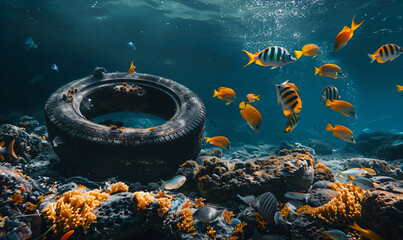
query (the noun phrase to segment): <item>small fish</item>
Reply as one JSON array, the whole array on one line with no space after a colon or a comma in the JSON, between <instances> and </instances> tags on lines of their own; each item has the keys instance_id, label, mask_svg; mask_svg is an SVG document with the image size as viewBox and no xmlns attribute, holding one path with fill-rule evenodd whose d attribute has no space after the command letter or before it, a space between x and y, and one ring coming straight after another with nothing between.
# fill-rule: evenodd
<instances>
[{"instance_id":1,"label":"small fish","mask_svg":"<svg viewBox=\"0 0 403 240\"><path fill-rule=\"evenodd\" d=\"M31 82L31 84L33 84L37 82L38 81L43 78L43 75L39 74L35 74L33 78L27 81Z\"/></svg>"},{"instance_id":2,"label":"small fish","mask_svg":"<svg viewBox=\"0 0 403 240\"><path fill-rule=\"evenodd\" d=\"M58 147L60 145L65 143L64 139L61 137L57 136L53 139L52 143L53 141L53 147Z\"/></svg>"},{"instance_id":3,"label":"small fish","mask_svg":"<svg viewBox=\"0 0 403 240\"><path fill-rule=\"evenodd\" d=\"M246 97L249 103L255 102L255 100L261 101L260 100L260 95L258 95L256 96L255 94L251 93L252 94L248 94Z\"/></svg>"},{"instance_id":4,"label":"small fish","mask_svg":"<svg viewBox=\"0 0 403 240\"><path fill-rule=\"evenodd\" d=\"M311 194L307 193L291 192L287 192L284 196L290 199L301 200L301 201L306 200L304 201L308 202L308 200L311 196Z\"/></svg>"},{"instance_id":5,"label":"small fish","mask_svg":"<svg viewBox=\"0 0 403 240\"><path fill-rule=\"evenodd\" d=\"M372 170L374 169L369 168L365 168L360 164L361 169L363 169L369 174L373 176L376 175L376 171Z\"/></svg>"},{"instance_id":6,"label":"small fish","mask_svg":"<svg viewBox=\"0 0 403 240\"><path fill-rule=\"evenodd\" d=\"M90 111L91 107L93 107L92 100L89 98L85 98L82 100L83 106L87 108L88 111L89 109Z\"/></svg>"},{"instance_id":7,"label":"small fish","mask_svg":"<svg viewBox=\"0 0 403 240\"><path fill-rule=\"evenodd\" d=\"M235 91L233 89L225 87L220 87L219 86L218 91L214 89L214 92L213 97L217 97L217 98L225 101L229 101L225 104L228 105L236 98L235 93Z\"/></svg>"},{"instance_id":8,"label":"small fish","mask_svg":"<svg viewBox=\"0 0 403 240\"><path fill-rule=\"evenodd\" d=\"M325 102L325 106L330 106L331 109L342 114L343 115L349 117L357 118L357 116L355 114L355 110L352 104L348 102L340 100L332 100L327 99Z\"/></svg>"},{"instance_id":9,"label":"small fish","mask_svg":"<svg viewBox=\"0 0 403 240\"><path fill-rule=\"evenodd\" d=\"M347 225L349 227L358 231L362 237L367 238L365 239L376 240L384 240L384 238L378 234L368 229L362 229L355 221L353 224Z\"/></svg>"},{"instance_id":10,"label":"small fish","mask_svg":"<svg viewBox=\"0 0 403 240\"><path fill-rule=\"evenodd\" d=\"M74 232L74 230L71 230L67 232L67 233L62 236L60 240L67 240Z\"/></svg>"},{"instance_id":11,"label":"small fish","mask_svg":"<svg viewBox=\"0 0 403 240\"><path fill-rule=\"evenodd\" d=\"M340 138L347 142L351 143L356 144L355 140L354 139L353 134L351 130L344 126L335 124L335 128L334 126L333 128L329 122L326 128L327 131L332 131L334 136L338 138Z\"/></svg>"},{"instance_id":12,"label":"small fish","mask_svg":"<svg viewBox=\"0 0 403 240\"><path fill-rule=\"evenodd\" d=\"M335 79L340 78L346 78L347 76L343 74L340 67L334 64L326 64L319 67L320 68L315 67L315 75L319 74L319 76L321 76L330 77Z\"/></svg>"},{"instance_id":13,"label":"small fish","mask_svg":"<svg viewBox=\"0 0 403 240\"><path fill-rule=\"evenodd\" d=\"M133 62L132 60L131 65L126 76L128 77L132 75L130 74L133 73L135 68L137 68L133 65L134 61Z\"/></svg>"},{"instance_id":14,"label":"small fish","mask_svg":"<svg viewBox=\"0 0 403 240\"><path fill-rule=\"evenodd\" d=\"M369 58L371 59L371 63L375 61L375 60L379 63L384 63L388 61L392 61L403 53L403 49L400 47L394 44L386 44L381 47L373 54L368 54Z\"/></svg>"},{"instance_id":15,"label":"small fish","mask_svg":"<svg viewBox=\"0 0 403 240\"><path fill-rule=\"evenodd\" d=\"M340 240L347 240L349 239L347 235L343 232L339 230L332 230L328 231L323 231L322 234L325 239Z\"/></svg>"},{"instance_id":16,"label":"small fish","mask_svg":"<svg viewBox=\"0 0 403 240\"><path fill-rule=\"evenodd\" d=\"M298 114L294 114L290 115L287 121L286 128L284 131L284 133L288 132L292 132L295 127L297 126L298 122L300 119L300 118Z\"/></svg>"},{"instance_id":17,"label":"small fish","mask_svg":"<svg viewBox=\"0 0 403 240\"><path fill-rule=\"evenodd\" d=\"M256 197L252 195L247 195L249 196L242 197L239 195L237 195L242 201L249 205L256 207L258 211L263 217L267 222L273 223L274 221L274 216L277 210L277 200L274 195L270 192L267 192L260 195L256 198Z\"/></svg>"},{"instance_id":18,"label":"small fish","mask_svg":"<svg viewBox=\"0 0 403 240\"><path fill-rule=\"evenodd\" d=\"M275 86L276 88L278 104L282 103L283 112L284 116L288 116L297 113L297 114L301 112L302 106L302 102L299 96L299 89L292 83L288 83L288 80L279 85L277 83Z\"/></svg>"},{"instance_id":19,"label":"small fish","mask_svg":"<svg viewBox=\"0 0 403 240\"><path fill-rule=\"evenodd\" d=\"M397 181L397 180L391 177L387 176L375 176L377 177L373 177L369 180L372 180L374 182L384 183L385 182L392 182Z\"/></svg>"},{"instance_id":20,"label":"small fish","mask_svg":"<svg viewBox=\"0 0 403 240\"><path fill-rule=\"evenodd\" d=\"M217 136L217 137L210 138L206 137L206 142L224 149L231 149L229 140L225 137L221 136Z\"/></svg>"},{"instance_id":21,"label":"small fish","mask_svg":"<svg viewBox=\"0 0 403 240\"><path fill-rule=\"evenodd\" d=\"M345 179L348 179L348 177L354 178L358 177L362 177L366 175L367 173L364 169L358 168L353 168L343 171L338 170L337 178L338 177Z\"/></svg>"},{"instance_id":22,"label":"small fish","mask_svg":"<svg viewBox=\"0 0 403 240\"><path fill-rule=\"evenodd\" d=\"M325 101L328 100L332 101L335 100L339 100L340 98L340 96L338 90L335 86L331 85L328 85L323 89L321 94L324 94L324 96L321 96L321 101Z\"/></svg>"},{"instance_id":23,"label":"small fish","mask_svg":"<svg viewBox=\"0 0 403 240\"><path fill-rule=\"evenodd\" d=\"M131 48L133 48L133 50L136 50L136 48L134 44L133 45L133 41L132 43L131 41L126 44Z\"/></svg>"},{"instance_id":24,"label":"small fish","mask_svg":"<svg viewBox=\"0 0 403 240\"><path fill-rule=\"evenodd\" d=\"M354 15L352 22L351 28L345 26L342 30L337 36L335 40L335 51L337 51L343 47L346 46L347 42L351 39L353 35L355 30L365 21L363 20L360 24L356 24L354 21L355 17Z\"/></svg>"},{"instance_id":25,"label":"small fish","mask_svg":"<svg viewBox=\"0 0 403 240\"><path fill-rule=\"evenodd\" d=\"M255 108L249 104L245 104L245 103L243 100L239 105L241 115L247 122L250 127L257 132L259 132L262 121L262 117L259 111Z\"/></svg>"},{"instance_id":26,"label":"small fish","mask_svg":"<svg viewBox=\"0 0 403 240\"><path fill-rule=\"evenodd\" d=\"M265 49L261 51L254 53L253 54L246 51L247 50L241 50L243 51L247 54L249 58L249 62L245 65L242 67L245 67L249 65L254 62L259 65L264 66L274 66L270 69L274 69L296 61L296 59L290 55L290 53L284 48L276 46L272 46Z\"/></svg>"},{"instance_id":27,"label":"small fish","mask_svg":"<svg viewBox=\"0 0 403 240\"><path fill-rule=\"evenodd\" d=\"M186 177L181 175L179 175L167 181L162 181L161 179L163 187L168 190L177 189L181 187L186 181Z\"/></svg>"},{"instance_id":28,"label":"small fish","mask_svg":"<svg viewBox=\"0 0 403 240\"><path fill-rule=\"evenodd\" d=\"M330 186L335 183L329 181L323 180L322 181L318 181L313 184L309 189L310 190L319 189L317 188L324 189L330 189Z\"/></svg>"},{"instance_id":29,"label":"small fish","mask_svg":"<svg viewBox=\"0 0 403 240\"><path fill-rule=\"evenodd\" d=\"M218 210L212 207L206 206L200 208L193 213L193 217L201 222L205 223L209 223L214 221L218 219L223 217L224 210Z\"/></svg>"},{"instance_id":30,"label":"small fish","mask_svg":"<svg viewBox=\"0 0 403 240\"><path fill-rule=\"evenodd\" d=\"M4 161L4 155L6 155L6 154L16 159L18 159L18 157L14 151L14 147L15 139L9 143L7 147L4 146L4 144L5 144L3 140L0 141L0 160L3 161Z\"/></svg>"},{"instance_id":31,"label":"small fish","mask_svg":"<svg viewBox=\"0 0 403 240\"><path fill-rule=\"evenodd\" d=\"M52 69L56 71L59 72L58 66L56 64L52 64L51 66L51 70Z\"/></svg>"},{"instance_id":32,"label":"small fish","mask_svg":"<svg viewBox=\"0 0 403 240\"><path fill-rule=\"evenodd\" d=\"M372 181L367 178L360 177L352 179L349 175L347 180L352 181L353 184L361 188L361 189L368 190L376 188Z\"/></svg>"},{"instance_id":33,"label":"small fish","mask_svg":"<svg viewBox=\"0 0 403 240\"><path fill-rule=\"evenodd\" d=\"M27 51L31 49L32 48L38 48L38 45L34 43L33 39L31 38L27 38L25 42L26 48Z\"/></svg>"},{"instance_id":34,"label":"small fish","mask_svg":"<svg viewBox=\"0 0 403 240\"><path fill-rule=\"evenodd\" d=\"M399 85L396 85L398 92L399 92L403 91L403 86Z\"/></svg>"},{"instance_id":35,"label":"small fish","mask_svg":"<svg viewBox=\"0 0 403 240\"><path fill-rule=\"evenodd\" d=\"M302 51L299 51L295 50L294 52L296 56L297 61L302 55L307 56L313 56L314 59L317 55L323 54L322 53L322 52L317 45L313 44L307 44L302 47Z\"/></svg>"}]
</instances>

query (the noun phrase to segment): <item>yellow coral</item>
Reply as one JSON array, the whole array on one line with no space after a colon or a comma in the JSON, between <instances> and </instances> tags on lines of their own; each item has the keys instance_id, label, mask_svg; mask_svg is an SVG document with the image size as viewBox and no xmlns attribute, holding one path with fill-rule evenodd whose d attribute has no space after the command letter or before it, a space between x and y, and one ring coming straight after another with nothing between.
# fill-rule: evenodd
<instances>
[{"instance_id":1,"label":"yellow coral","mask_svg":"<svg viewBox=\"0 0 403 240\"><path fill-rule=\"evenodd\" d=\"M240 222L242 223L237 224L234 230L233 235L235 234L239 234L241 237L239 238L243 239L244 237L244 229L243 229L247 224L248 223L244 223Z\"/></svg>"},{"instance_id":2,"label":"yellow coral","mask_svg":"<svg viewBox=\"0 0 403 240\"><path fill-rule=\"evenodd\" d=\"M193 216L192 212L190 208L182 208L179 213L179 214L181 217L181 222L177 222L179 223L177 225L180 231L184 231L191 235L195 235L194 219Z\"/></svg>"},{"instance_id":3,"label":"yellow coral","mask_svg":"<svg viewBox=\"0 0 403 240\"><path fill-rule=\"evenodd\" d=\"M301 213L306 211L312 209L309 205L304 205L300 207L299 208L296 212L299 216Z\"/></svg>"},{"instance_id":4,"label":"yellow coral","mask_svg":"<svg viewBox=\"0 0 403 240\"><path fill-rule=\"evenodd\" d=\"M207 234L211 236L213 236L216 232L212 227L208 226L207 229Z\"/></svg>"},{"instance_id":5,"label":"yellow coral","mask_svg":"<svg viewBox=\"0 0 403 240\"><path fill-rule=\"evenodd\" d=\"M263 216L260 213L256 212L255 215L255 220L257 224L258 228L262 229L262 230L266 229L266 228L268 224L268 222L264 220Z\"/></svg>"},{"instance_id":6,"label":"yellow coral","mask_svg":"<svg viewBox=\"0 0 403 240\"><path fill-rule=\"evenodd\" d=\"M279 214L283 215L283 217L284 215L286 219L287 218L289 214L290 210L287 205L283 205L285 206L279 211Z\"/></svg>"},{"instance_id":7,"label":"yellow coral","mask_svg":"<svg viewBox=\"0 0 403 240\"><path fill-rule=\"evenodd\" d=\"M204 206L204 203L201 202L207 199L203 198L198 198L200 199L196 199L195 202L195 208L199 208Z\"/></svg>"},{"instance_id":8,"label":"yellow coral","mask_svg":"<svg viewBox=\"0 0 403 240\"><path fill-rule=\"evenodd\" d=\"M153 202L154 200L154 195L152 193L148 193L141 191L137 192L135 192L135 197L137 200L137 210L141 210L139 209L145 210L147 206Z\"/></svg>"},{"instance_id":9,"label":"yellow coral","mask_svg":"<svg viewBox=\"0 0 403 240\"><path fill-rule=\"evenodd\" d=\"M222 240L236 240L240 239L236 236L232 236L228 238L222 238Z\"/></svg>"},{"instance_id":10,"label":"yellow coral","mask_svg":"<svg viewBox=\"0 0 403 240\"><path fill-rule=\"evenodd\" d=\"M190 207L193 205L191 201L188 199L187 198L187 202L182 206L182 209Z\"/></svg>"},{"instance_id":11,"label":"yellow coral","mask_svg":"<svg viewBox=\"0 0 403 240\"><path fill-rule=\"evenodd\" d=\"M10 202L17 204L24 202L22 201L24 200L22 195L16 192L12 194L9 198Z\"/></svg>"},{"instance_id":12,"label":"yellow coral","mask_svg":"<svg viewBox=\"0 0 403 240\"><path fill-rule=\"evenodd\" d=\"M81 226L86 231L92 223L96 220L96 216L93 211L97 207L104 201L109 197L109 194L96 190L85 192L81 190L70 190L72 191L65 192L61 198L56 202L50 204L46 206L42 212L48 222L55 226L52 231L56 234L62 232L66 232L70 230L75 229Z\"/></svg>"},{"instance_id":13,"label":"yellow coral","mask_svg":"<svg viewBox=\"0 0 403 240\"><path fill-rule=\"evenodd\" d=\"M352 184L348 184L336 182L330 186L330 187L337 192L337 196L329 202L324 205L320 207L314 208L307 208L304 212L316 218L322 219L328 223L333 224L337 224L341 225L350 224L355 221L360 219L361 215L361 205L362 197L365 192L366 191Z\"/></svg>"},{"instance_id":14,"label":"yellow coral","mask_svg":"<svg viewBox=\"0 0 403 240\"><path fill-rule=\"evenodd\" d=\"M110 188L106 190L107 193L112 194L119 192L126 192L128 191L128 187L125 183L121 182L117 182L119 183L115 183L111 184Z\"/></svg>"},{"instance_id":15,"label":"yellow coral","mask_svg":"<svg viewBox=\"0 0 403 240\"><path fill-rule=\"evenodd\" d=\"M234 215L233 212L232 212L225 210L224 211L223 215L224 217L223 221L225 221L229 224L231 224L231 219Z\"/></svg>"},{"instance_id":16,"label":"yellow coral","mask_svg":"<svg viewBox=\"0 0 403 240\"><path fill-rule=\"evenodd\" d=\"M158 203L159 207L158 211L158 215L161 217L166 214L169 210L171 206L172 198L172 196L168 195L167 196L165 192L160 192L154 197L157 198Z\"/></svg>"},{"instance_id":17,"label":"yellow coral","mask_svg":"<svg viewBox=\"0 0 403 240\"><path fill-rule=\"evenodd\" d=\"M315 169L322 169L326 171L331 172L331 170L323 164L319 163L315 165Z\"/></svg>"}]
</instances>

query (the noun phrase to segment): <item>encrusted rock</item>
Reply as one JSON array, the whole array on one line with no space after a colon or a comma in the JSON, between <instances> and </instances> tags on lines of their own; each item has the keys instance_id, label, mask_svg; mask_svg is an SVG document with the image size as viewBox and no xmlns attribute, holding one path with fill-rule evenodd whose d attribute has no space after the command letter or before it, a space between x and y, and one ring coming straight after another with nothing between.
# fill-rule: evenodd
<instances>
[{"instance_id":1,"label":"encrusted rock","mask_svg":"<svg viewBox=\"0 0 403 240\"><path fill-rule=\"evenodd\" d=\"M331 145L326 142L319 139L315 139L309 138L306 144L309 147L315 150L315 153L321 155L328 155L333 153L333 149Z\"/></svg>"},{"instance_id":2,"label":"encrusted rock","mask_svg":"<svg viewBox=\"0 0 403 240\"><path fill-rule=\"evenodd\" d=\"M388 176L397 179L403 179L403 173L401 169L399 167L393 166L382 160L367 158L351 158L353 159L348 159L344 161L343 165L344 169L356 168L360 168L362 164L363 168L370 168L374 170L377 174L377 176Z\"/></svg>"}]
</instances>

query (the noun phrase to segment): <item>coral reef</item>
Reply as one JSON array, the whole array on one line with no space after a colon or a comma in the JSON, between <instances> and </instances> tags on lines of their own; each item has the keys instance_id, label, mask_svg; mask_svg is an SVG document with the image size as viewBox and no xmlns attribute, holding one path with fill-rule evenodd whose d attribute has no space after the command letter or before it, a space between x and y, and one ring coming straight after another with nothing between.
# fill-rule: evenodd
<instances>
[{"instance_id":1,"label":"coral reef","mask_svg":"<svg viewBox=\"0 0 403 240\"><path fill-rule=\"evenodd\" d=\"M194 219L193 216L192 212L190 208L184 208L179 211L179 215L181 220L177 225L180 231L184 231L191 235L195 235Z\"/></svg>"},{"instance_id":2,"label":"coral reef","mask_svg":"<svg viewBox=\"0 0 403 240\"><path fill-rule=\"evenodd\" d=\"M133 197L133 201L135 205L136 205L138 210L145 210L147 206L151 204L154 200L154 195L151 193L144 192L142 191L138 191L140 192L135 192L135 197Z\"/></svg>"},{"instance_id":3,"label":"coral reef","mask_svg":"<svg viewBox=\"0 0 403 240\"><path fill-rule=\"evenodd\" d=\"M320 139L316 139L310 138L306 141L306 145L311 148L315 150L315 154L324 155L328 155L333 153L333 149L331 145L324 141Z\"/></svg>"},{"instance_id":4,"label":"coral reef","mask_svg":"<svg viewBox=\"0 0 403 240\"><path fill-rule=\"evenodd\" d=\"M403 137L402 135L383 132L374 132L372 133L363 133L358 136L356 140L357 144L356 145L356 149L364 155L364 156L369 157L375 156L388 161L398 159L403 159Z\"/></svg>"},{"instance_id":5,"label":"coral reef","mask_svg":"<svg viewBox=\"0 0 403 240\"><path fill-rule=\"evenodd\" d=\"M349 159L346 159L343 163L343 167L344 169L355 168L359 168L362 166L365 168L370 168L374 170L376 172L378 176L388 176L399 180L403 180L403 171L397 166L393 166L382 160L375 159L369 158L353 158Z\"/></svg>"}]
</instances>

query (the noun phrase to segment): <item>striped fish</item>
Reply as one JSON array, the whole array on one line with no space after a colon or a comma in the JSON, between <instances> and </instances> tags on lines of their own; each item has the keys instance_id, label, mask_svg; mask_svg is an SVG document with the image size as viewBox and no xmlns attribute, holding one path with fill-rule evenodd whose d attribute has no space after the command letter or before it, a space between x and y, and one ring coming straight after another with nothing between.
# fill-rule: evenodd
<instances>
[{"instance_id":1,"label":"striped fish","mask_svg":"<svg viewBox=\"0 0 403 240\"><path fill-rule=\"evenodd\" d=\"M278 104L282 104L284 116L288 116L295 113L300 113L302 107L302 103L300 98L299 95L299 91L297 87L292 83L288 83L288 80L286 81L280 85L276 84L276 88L277 94Z\"/></svg>"},{"instance_id":2,"label":"striped fish","mask_svg":"<svg viewBox=\"0 0 403 240\"><path fill-rule=\"evenodd\" d=\"M383 63L388 61L392 61L403 53L403 49L400 47L394 44L386 44L381 47L373 54L368 54L371 60L371 63L377 60L378 63Z\"/></svg>"},{"instance_id":3,"label":"striped fish","mask_svg":"<svg viewBox=\"0 0 403 240\"><path fill-rule=\"evenodd\" d=\"M249 104L245 104L245 103L243 100L239 105L241 115L247 122L250 127L257 132L259 132L260 126L262 121L262 117L258 110Z\"/></svg>"},{"instance_id":4,"label":"striped fish","mask_svg":"<svg viewBox=\"0 0 403 240\"><path fill-rule=\"evenodd\" d=\"M254 62L259 65L264 66L274 66L270 69L278 68L276 67L281 67L289 63L295 62L296 60L295 58L291 56L289 52L284 48L276 46L272 46L265 49L261 51L254 53L250 53L245 50L241 50L243 51L247 54L249 58L249 62L243 67L245 67L249 65Z\"/></svg>"},{"instance_id":5,"label":"striped fish","mask_svg":"<svg viewBox=\"0 0 403 240\"><path fill-rule=\"evenodd\" d=\"M254 206L267 222L272 223L274 222L274 216L277 210L277 200L275 196L270 192L267 192L260 195L256 198L256 197L252 195L247 195L249 196L241 197L240 195L236 195L247 204Z\"/></svg>"},{"instance_id":6,"label":"striped fish","mask_svg":"<svg viewBox=\"0 0 403 240\"><path fill-rule=\"evenodd\" d=\"M285 128L284 133L288 132L292 132L295 127L297 126L298 122L300 119L299 115L297 114L294 114L290 115L287 121L286 130Z\"/></svg>"},{"instance_id":7,"label":"striped fish","mask_svg":"<svg viewBox=\"0 0 403 240\"><path fill-rule=\"evenodd\" d=\"M324 94L324 96L321 96L321 101L326 101L327 99L331 101L335 100L339 100L340 98L340 96L338 90L335 86L331 85L327 85L323 90L321 94Z\"/></svg>"}]
</instances>

